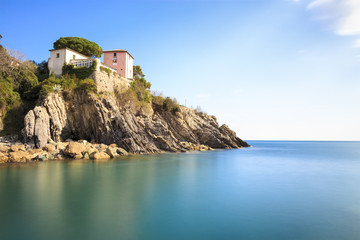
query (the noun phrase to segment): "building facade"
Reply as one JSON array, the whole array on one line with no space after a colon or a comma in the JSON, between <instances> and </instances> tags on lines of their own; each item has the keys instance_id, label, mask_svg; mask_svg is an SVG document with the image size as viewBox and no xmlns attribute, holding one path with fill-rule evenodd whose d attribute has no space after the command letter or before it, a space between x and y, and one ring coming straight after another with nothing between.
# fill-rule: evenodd
<instances>
[{"instance_id":1,"label":"building facade","mask_svg":"<svg viewBox=\"0 0 360 240\"><path fill-rule=\"evenodd\" d=\"M62 73L62 68L66 62L68 64L73 60L90 60L90 57L88 57L77 52L69 48L63 48L61 49L56 49L50 50L50 57L48 60L48 66L50 74L54 73L56 76L60 76Z\"/></svg>"},{"instance_id":2,"label":"building facade","mask_svg":"<svg viewBox=\"0 0 360 240\"><path fill-rule=\"evenodd\" d=\"M121 75L123 77L132 80L133 78L133 62L134 58L125 50L120 49L116 49L114 50L109 50L103 51L104 55L104 64L107 64L106 65L117 69L117 73Z\"/></svg>"}]
</instances>

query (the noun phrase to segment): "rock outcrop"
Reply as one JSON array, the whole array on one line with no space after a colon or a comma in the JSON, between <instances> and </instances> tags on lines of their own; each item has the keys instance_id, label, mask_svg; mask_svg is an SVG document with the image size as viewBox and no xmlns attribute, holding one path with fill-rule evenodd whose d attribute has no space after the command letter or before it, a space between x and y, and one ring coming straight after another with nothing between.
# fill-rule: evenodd
<instances>
[{"instance_id":1,"label":"rock outcrop","mask_svg":"<svg viewBox=\"0 0 360 240\"><path fill-rule=\"evenodd\" d=\"M100 159L106 159L115 158L128 155L127 151L119 147L115 144L108 145L102 144L90 143L85 140L62 142L58 142L56 143L50 139L48 139L48 143L42 149L32 148L28 145L24 145L19 142L9 143L11 142L4 143L0 142L0 164L5 163L19 163L50 160L55 159L61 160L62 159L91 159L95 160Z\"/></svg>"},{"instance_id":2,"label":"rock outcrop","mask_svg":"<svg viewBox=\"0 0 360 240\"><path fill-rule=\"evenodd\" d=\"M215 117L197 111L183 106L175 114L165 111L159 106L153 105L152 110L149 114L135 113L128 107L118 105L114 92L100 97L94 94L76 93L66 96L60 93L51 93L37 106L25 116L25 127L23 131L25 142L38 148L43 148L51 138L55 142L64 141L68 139L83 139L99 143L110 144L114 143L131 153L157 153L166 151L171 152L217 148L240 148L250 146L235 135L236 134L225 125L219 126ZM108 150L108 155L114 154L112 150Z\"/></svg>"}]
</instances>

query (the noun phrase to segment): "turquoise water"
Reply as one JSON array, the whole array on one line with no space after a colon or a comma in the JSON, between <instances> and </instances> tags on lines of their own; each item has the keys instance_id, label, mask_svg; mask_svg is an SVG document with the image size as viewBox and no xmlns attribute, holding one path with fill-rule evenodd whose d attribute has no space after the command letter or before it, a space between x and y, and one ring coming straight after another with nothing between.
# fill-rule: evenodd
<instances>
[{"instance_id":1,"label":"turquoise water","mask_svg":"<svg viewBox=\"0 0 360 240\"><path fill-rule=\"evenodd\" d=\"M78 239L209 239L327 239L360 239L360 142L303 142L249 141L255 147L247 149L131 157L112 161L97 162L76 160L65 162L57 161L0 168L0 239L49 239L53 240Z\"/></svg>"}]
</instances>

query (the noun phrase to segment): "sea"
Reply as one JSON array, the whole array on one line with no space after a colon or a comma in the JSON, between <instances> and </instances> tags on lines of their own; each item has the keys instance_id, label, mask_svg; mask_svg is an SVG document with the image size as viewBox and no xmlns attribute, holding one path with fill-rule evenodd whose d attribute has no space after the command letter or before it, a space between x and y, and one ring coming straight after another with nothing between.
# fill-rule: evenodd
<instances>
[{"instance_id":1,"label":"sea","mask_svg":"<svg viewBox=\"0 0 360 240\"><path fill-rule=\"evenodd\" d=\"M114 160L98 161L75 160L69 161L49 161L30 164L19 164L0 167L0 240L20 239L49 240L137 239L142 240L212 239L227 240L279 240L284 239L295 240L299 239L324 240L360 240L360 142L312 141L248 141L253 147L241 149L122 157Z\"/></svg>"}]
</instances>

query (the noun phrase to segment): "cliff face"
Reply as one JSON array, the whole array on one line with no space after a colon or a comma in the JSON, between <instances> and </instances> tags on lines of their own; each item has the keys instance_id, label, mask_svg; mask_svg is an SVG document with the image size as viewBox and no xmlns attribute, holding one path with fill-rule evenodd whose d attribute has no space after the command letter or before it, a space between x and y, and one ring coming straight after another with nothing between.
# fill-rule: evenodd
<instances>
[{"instance_id":1,"label":"cliff face","mask_svg":"<svg viewBox=\"0 0 360 240\"><path fill-rule=\"evenodd\" d=\"M69 138L74 139L84 139L101 143L110 144L114 143L132 153L155 153L167 151L173 152L191 150L193 146L202 144L214 148L238 148L250 146L237 137L235 133L225 125L219 126L215 117L207 115L186 107L180 107L180 111L175 114L165 111L161 107L154 105L152 111L146 114L135 114L130 107L118 105L114 94L108 94L104 97L80 93L75 93L65 97L60 93L51 93L43 101L25 116L25 127L23 131L25 142L39 148L45 146L49 138L55 141L63 141Z\"/></svg>"}]
</instances>

